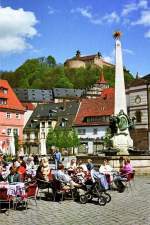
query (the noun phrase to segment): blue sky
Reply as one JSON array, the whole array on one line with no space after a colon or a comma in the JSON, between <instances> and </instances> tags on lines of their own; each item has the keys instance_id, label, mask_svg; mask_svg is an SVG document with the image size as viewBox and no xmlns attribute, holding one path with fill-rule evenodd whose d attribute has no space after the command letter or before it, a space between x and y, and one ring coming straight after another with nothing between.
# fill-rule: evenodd
<instances>
[{"instance_id":1,"label":"blue sky","mask_svg":"<svg viewBox=\"0 0 150 225\"><path fill-rule=\"evenodd\" d=\"M0 0L1 7L0 8L0 70L14 70L22 64L27 59L51 55L54 56L57 62L62 64L66 59L75 55L76 50L80 50L82 55L96 54L98 50L107 61L114 62L114 41L111 34L116 30L120 30L124 33L121 40L123 48L123 60L124 64L134 75L138 72L140 76L150 73L150 1L146 0L62 0Z\"/></svg>"}]
</instances>

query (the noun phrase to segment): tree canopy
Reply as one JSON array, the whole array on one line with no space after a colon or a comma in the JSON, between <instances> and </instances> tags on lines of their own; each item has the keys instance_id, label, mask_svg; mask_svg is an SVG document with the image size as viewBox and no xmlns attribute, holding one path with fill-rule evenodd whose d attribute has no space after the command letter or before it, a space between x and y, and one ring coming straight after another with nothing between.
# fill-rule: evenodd
<instances>
[{"instance_id":1,"label":"tree canopy","mask_svg":"<svg viewBox=\"0 0 150 225\"><path fill-rule=\"evenodd\" d=\"M50 148L53 146L55 146L59 148L73 148L79 146L80 142L78 136L73 128L68 129L66 128L60 128L58 127L53 130L54 129L49 129L49 130L46 141L47 147Z\"/></svg>"}]
</instances>

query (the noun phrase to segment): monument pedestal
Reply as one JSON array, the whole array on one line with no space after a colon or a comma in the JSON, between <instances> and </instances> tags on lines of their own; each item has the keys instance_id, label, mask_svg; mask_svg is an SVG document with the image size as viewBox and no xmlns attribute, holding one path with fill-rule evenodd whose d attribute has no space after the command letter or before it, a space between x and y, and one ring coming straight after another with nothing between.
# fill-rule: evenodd
<instances>
[{"instance_id":1,"label":"monument pedestal","mask_svg":"<svg viewBox=\"0 0 150 225\"><path fill-rule=\"evenodd\" d=\"M129 134L124 133L120 133L115 135L114 135L112 139L113 147L114 148L119 150L120 151L116 154L119 155L129 155L128 149L129 147L133 147L133 141L130 136Z\"/></svg>"}]
</instances>

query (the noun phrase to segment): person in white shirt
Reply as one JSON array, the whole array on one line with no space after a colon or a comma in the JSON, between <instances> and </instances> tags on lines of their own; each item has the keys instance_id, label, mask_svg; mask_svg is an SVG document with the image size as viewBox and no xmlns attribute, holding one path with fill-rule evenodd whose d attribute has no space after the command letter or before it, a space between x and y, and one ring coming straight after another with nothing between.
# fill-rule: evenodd
<instances>
[{"instance_id":1,"label":"person in white shirt","mask_svg":"<svg viewBox=\"0 0 150 225\"><path fill-rule=\"evenodd\" d=\"M108 159L104 159L103 163L100 167L99 172L105 175L109 183L111 183L113 180L113 171L114 171L113 167L109 164L109 160Z\"/></svg>"}]
</instances>

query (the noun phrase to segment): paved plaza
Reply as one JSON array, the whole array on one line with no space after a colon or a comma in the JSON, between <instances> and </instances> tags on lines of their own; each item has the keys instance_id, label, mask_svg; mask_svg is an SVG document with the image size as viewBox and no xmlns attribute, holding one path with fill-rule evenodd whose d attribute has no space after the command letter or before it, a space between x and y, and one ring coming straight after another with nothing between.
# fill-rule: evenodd
<instances>
[{"instance_id":1,"label":"paved plaza","mask_svg":"<svg viewBox=\"0 0 150 225\"><path fill-rule=\"evenodd\" d=\"M77 202L73 202L72 200L66 200L62 202L54 202L50 201L38 200L38 205L36 208L34 200L30 202L29 207L27 211L23 210L22 211L18 210L17 211L11 210L9 216L2 212L0 215L0 225L63 225L150 225L150 176L141 177L135 177L135 188L127 190L123 193L111 192L112 197L112 201L104 206L100 206L96 203L88 203L84 205Z\"/></svg>"}]
</instances>

